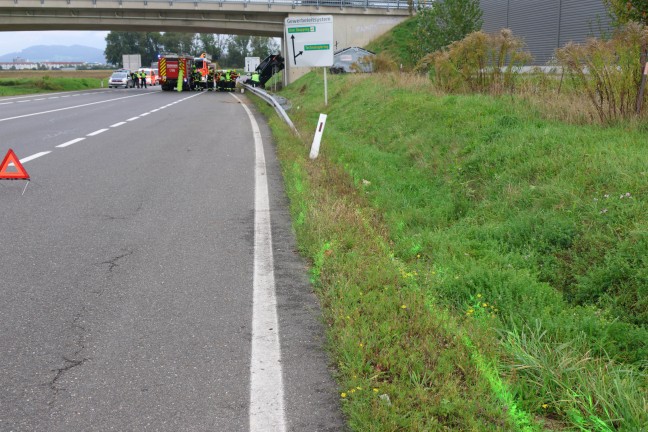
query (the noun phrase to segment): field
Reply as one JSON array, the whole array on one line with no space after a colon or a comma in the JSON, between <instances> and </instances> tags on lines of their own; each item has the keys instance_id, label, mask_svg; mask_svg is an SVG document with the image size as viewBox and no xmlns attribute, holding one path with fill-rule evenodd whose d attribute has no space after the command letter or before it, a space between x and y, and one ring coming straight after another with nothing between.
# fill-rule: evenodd
<instances>
[{"instance_id":1,"label":"field","mask_svg":"<svg viewBox=\"0 0 648 432\"><path fill-rule=\"evenodd\" d=\"M609 127L565 123L543 114L534 101L518 96L446 95L435 90L428 79L402 74L329 77L329 106L323 106L323 76L311 73L280 92L296 107L289 114L305 138L295 138L268 110L282 163L300 249L312 262L312 281L321 300L332 359L337 369L341 403L353 431L520 430L640 431L648 429L647 365L648 351L648 226L646 130L641 124L620 123ZM319 159L311 161L306 156L320 112L329 114Z\"/></svg>"},{"instance_id":2,"label":"field","mask_svg":"<svg viewBox=\"0 0 648 432\"><path fill-rule=\"evenodd\" d=\"M99 88L107 85L107 81L113 71L109 70L65 71L48 71L26 70L22 71L0 70L0 96L9 96L47 92L60 91L68 91L95 88Z\"/></svg>"}]
</instances>

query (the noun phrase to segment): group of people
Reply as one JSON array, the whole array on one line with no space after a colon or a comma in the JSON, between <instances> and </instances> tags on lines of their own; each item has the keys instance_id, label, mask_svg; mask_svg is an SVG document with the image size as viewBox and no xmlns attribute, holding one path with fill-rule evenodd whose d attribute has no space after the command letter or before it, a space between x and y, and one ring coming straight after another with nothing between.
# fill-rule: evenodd
<instances>
[{"instance_id":1,"label":"group of people","mask_svg":"<svg viewBox=\"0 0 648 432\"><path fill-rule=\"evenodd\" d=\"M146 75L147 75L145 71L132 71L131 73L131 77L133 81L134 85L136 85L138 89L139 88L147 88Z\"/></svg>"}]
</instances>

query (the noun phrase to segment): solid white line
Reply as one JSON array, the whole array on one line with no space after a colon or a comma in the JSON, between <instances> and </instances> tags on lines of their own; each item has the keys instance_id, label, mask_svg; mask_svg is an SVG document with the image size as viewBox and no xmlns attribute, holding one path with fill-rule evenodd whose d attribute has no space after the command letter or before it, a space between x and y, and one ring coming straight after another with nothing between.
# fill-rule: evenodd
<instances>
[{"instance_id":1,"label":"solid white line","mask_svg":"<svg viewBox=\"0 0 648 432\"><path fill-rule=\"evenodd\" d=\"M118 127L127 123L123 121L121 122L119 122L110 126L111 127Z\"/></svg>"},{"instance_id":2,"label":"solid white line","mask_svg":"<svg viewBox=\"0 0 648 432\"><path fill-rule=\"evenodd\" d=\"M51 151L47 151L43 152L40 152L30 156L20 159L20 163L25 163L40 157L45 155L51 153Z\"/></svg>"},{"instance_id":3,"label":"solid white line","mask_svg":"<svg viewBox=\"0 0 648 432\"><path fill-rule=\"evenodd\" d=\"M258 125L252 113L246 105L241 104L248 116L252 127L255 147L255 218L252 333L250 377L250 403L249 416L251 432L286 432L286 425L284 407L284 395L281 360L281 352L276 304L273 254L272 249L271 220L263 143ZM232 94L234 98L241 102L239 98Z\"/></svg>"},{"instance_id":4,"label":"solid white line","mask_svg":"<svg viewBox=\"0 0 648 432\"><path fill-rule=\"evenodd\" d=\"M139 118L140 117L133 117L126 120L128 122L133 121Z\"/></svg>"},{"instance_id":5,"label":"solid white line","mask_svg":"<svg viewBox=\"0 0 648 432\"><path fill-rule=\"evenodd\" d=\"M95 102L73 106L67 107L51 110L23 115L12 117L0 119L0 122L39 115L79 108L83 107L115 101L130 98L137 97L154 94L155 93L144 93L140 94L122 97Z\"/></svg>"},{"instance_id":6,"label":"solid white line","mask_svg":"<svg viewBox=\"0 0 648 432\"><path fill-rule=\"evenodd\" d=\"M59 148L63 148L81 141L85 140L85 138L77 138L72 140L56 146L55 147Z\"/></svg>"},{"instance_id":7,"label":"solid white line","mask_svg":"<svg viewBox=\"0 0 648 432\"><path fill-rule=\"evenodd\" d=\"M105 128L103 129L101 129L88 134L85 136L90 137L95 136L104 132L110 129Z\"/></svg>"}]
</instances>

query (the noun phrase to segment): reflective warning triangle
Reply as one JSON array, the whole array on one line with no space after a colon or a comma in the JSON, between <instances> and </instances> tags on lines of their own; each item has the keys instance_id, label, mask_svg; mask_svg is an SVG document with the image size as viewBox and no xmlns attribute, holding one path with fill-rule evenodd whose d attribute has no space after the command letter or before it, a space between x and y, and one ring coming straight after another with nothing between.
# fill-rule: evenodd
<instances>
[{"instance_id":1,"label":"reflective warning triangle","mask_svg":"<svg viewBox=\"0 0 648 432\"><path fill-rule=\"evenodd\" d=\"M9 149L0 166L0 179L24 179L29 180L30 178L28 174L19 160L12 149ZM12 164L16 171L8 171L9 165Z\"/></svg>"}]
</instances>

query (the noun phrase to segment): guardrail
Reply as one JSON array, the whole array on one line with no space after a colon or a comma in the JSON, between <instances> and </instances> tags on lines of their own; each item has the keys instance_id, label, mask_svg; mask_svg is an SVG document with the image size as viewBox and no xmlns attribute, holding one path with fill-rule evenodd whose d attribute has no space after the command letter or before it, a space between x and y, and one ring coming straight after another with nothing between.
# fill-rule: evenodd
<instances>
[{"instance_id":1,"label":"guardrail","mask_svg":"<svg viewBox=\"0 0 648 432\"><path fill-rule=\"evenodd\" d=\"M267 103L272 106L279 115L297 136L301 136L291 120L281 105L275 100L273 96L261 89L247 84L242 84L243 87L254 94L259 97Z\"/></svg>"},{"instance_id":2,"label":"guardrail","mask_svg":"<svg viewBox=\"0 0 648 432\"><path fill-rule=\"evenodd\" d=\"M256 5L267 5L270 9L273 5L282 6L290 6L294 9L301 7L336 7L343 8L348 7L370 9L392 9L405 10L411 7L416 10L419 0L411 0L411 3L406 0L118 0L117 2L120 6L124 3L141 3L145 4L154 3L167 3L171 5L175 3L179 4L184 3L202 4L213 3L221 5L226 3L247 5L251 4ZM108 3L108 1L100 0L92 0L92 4L103 3ZM56 1L41 0L41 4L56 3ZM11 4L19 4L21 0L13 0ZM0 1L0 3L10 3L7 1Z\"/></svg>"}]
</instances>

